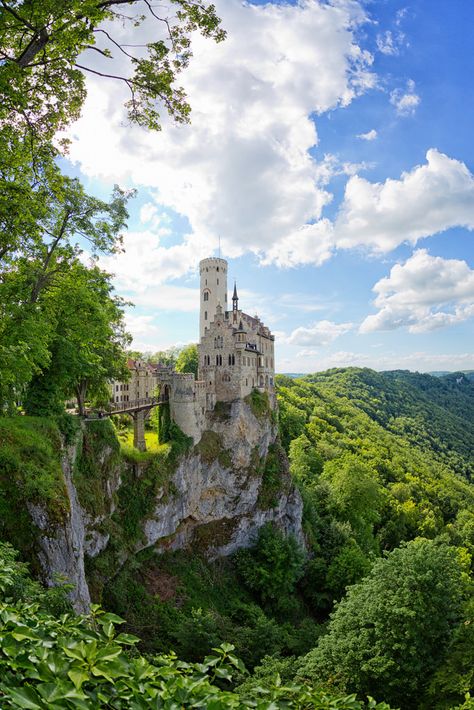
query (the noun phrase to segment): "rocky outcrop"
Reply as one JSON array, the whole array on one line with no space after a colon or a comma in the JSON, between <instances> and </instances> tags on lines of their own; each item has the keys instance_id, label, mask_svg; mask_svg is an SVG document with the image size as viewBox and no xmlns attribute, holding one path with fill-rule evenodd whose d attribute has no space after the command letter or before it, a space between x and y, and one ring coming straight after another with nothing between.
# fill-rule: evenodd
<instances>
[{"instance_id":1,"label":"rocky outcrop","mask_svg":"<svg viewBox=\"0 0 474 710\"><path fill-rule=\"evenodd\" d=\"M62 580L74 585L70 595L75 610L79 613L88 611L90 601L90 596L84 568L85 541L86 529L84 512L79 503L77 492L72 477L77 451L82 442L82 436L79 436L78 441L73 445L66 448L61 462L69 504L69 512L61 525L52 522L45 508L38 504L28 502L27 507L34 523L40 531L38 543L40 550L38 557L42 567L46 584L51 586Z\"/></svg>"},{"instance_id":2,"label":"rocky outcrop","mask_svg":"<svg viewBox=\"0 0 474 710\"><path fill-rule=\"evenodd\" d=\"M85 611L91 601L85 574L85 558L94 559L104 581L114 575L131 555L152 546L158 551L191 547L210 559L231 554L239 548L251 546L264 523L272 522L287 534L292 534L304 545L301 524L303 503L289 476L287 459L279 444L276 417L267 403L255 408L255 402L239 400L231 403L218 404L214 412L207 416L207 426L198 445L174 458L165 475L159 469L160 461L126 461L122 459L110 423L103 421L94 426L85 422L75 445L65 448L62 464L70 511L61 524L53 524L41 505L29 504L30 514L40 531L40 559L47 582L52 584L58 574L74 585L72 600L77 611ZM138 489L144 482L149 486L153 476L150 500L145 499L146 511L136 520ZM134 535L130 535L130 512L134 509Z\"/></svg>"},{"instance_id":3,"label":"rocky outcrop","mask_svg":"<svg viewBox=\"0 0 474 710\"><path fill-rule=\"evenodd\" d=\"M200 443L191 453L181 460L172 478L174 494L163 502L157 500L153 513L143 524L144 539L139 548L155 545L160 549L176 549L195 544L210 558L231 554L237 549L251 545L255 539L258 531L266 522L273 522L287 534L292 534L303 544L301 525L302 503L299 493L290 480L286 459L277 442L277 427L270 416L256 417L248 403L239 400L229 404L223 415L214 415L209 422L210 429L204 432ZM275 490L269 505L261 492L268 483L265 478L265 467L270 456L278 468L278 479L270 482Z\"/></svg>"}]
</instances>

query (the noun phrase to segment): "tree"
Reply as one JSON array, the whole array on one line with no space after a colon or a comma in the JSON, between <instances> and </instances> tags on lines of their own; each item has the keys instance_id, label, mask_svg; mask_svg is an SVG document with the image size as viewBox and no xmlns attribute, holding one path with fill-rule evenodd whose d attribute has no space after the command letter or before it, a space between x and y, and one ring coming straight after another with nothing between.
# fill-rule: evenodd
<instances>
[{"instance_id":1,"label":"tree","mask_svg":"<svg viewBox=\"0 0 474 710\"><path fill-rule=\"evenodd\" d=\"M330 481L331 501L336 515L341 519L349 521L359 544L366 552L374 551L376 545L373 534L373 525L380 520L380 513L384 500L384 494L375 471L357 456L353 455L346 455L342 459L326 462L324 469L324 478Z\"/></svg>"},{"instance_id":2,"label":"tree","mask_svg":"<svg viewBox=\"0 0 474 710\"><path fill-rule=\"evenodd\" d=\"M122 306L122 300L112 295L112 289L109 276L97 267L86 268L77 260L57 285L57 289L49 296L50 307L54 314L57 324L50 348L51 358L48 368L33 378L28 388L25 404L28 413L33 414L55 413L69 395L76 395L80 414L84 414L86 396L100 392L111 378L126 379L127 373L125 347L130 340L124 330Z\"/></svg>"},{"instance_id":3,"label":"tree","mask_svg":"<svg viewBox=\"0 0 474 710\"><path fill-rule=\"evenodd\" d=\"M191 56L191 35L197 31L220 42L225 37L213 5L207 5L200 0L171 0L158 6L147 0L70 0L66 3L61 0L2 0L0 20L0 93L3 97L1 114L2 122L19 134L26 132L36 139L41 136L49 141L56 131L78 117L85 95L85 72L119 81L128 88L130 95L127 105L130 120L149 128L160 129L159 105L164 106L175 121L184 122L189 120L190 108L182 88L175 86L175 78L189 63ZM135 32L145 22L154 23L155 41L130 44L123 40L129 27ZM124 71L117 67L116 56L127 66ZM92 60L101 57L102 63L98 65Z\"/></svg>"},{"instance_id":4,"label":"tree","mask_svg":"<svg viewBox=\"0 0 474 710\"><path fill-rule=\"evenodd\" d=\"M302 677L325 682L348 692L367 693L404 708L412 708L416 706L433 673L442 661L461 616L468 589L467 565L459 550L445 544L419 538L390 553L384 560L377 560L367 578L349 589L346 598L341 601L332 616L327 635L321 639L316 649L308 654L303 661L299 672Z\"/></svg>"},{"instance_id":5,"label":"tree","mask_svg":"<svg viewBox=\"0 0 474 710\"><path fill-rule=\"evenodd\" d=\"M270 523L261 528L254 548L240 550L236 556L237 567L248 587L259 594L262 600L279 610L285 610L287 604L295 590L296 584L303 574L304 552L299 547L294 537L286 537Z\"/></svg>"},{"instance_id":6,"label":"tree","mask_svg":"<svg viewBox=\"0 0 474 710\"><path fill-rule=\"evenodd\" d=\"M177 372L189 373L193 373L197 380L198 372L198 350L196 344L191 344L186 346L180 351L176 361L175 368Z\"/></svg>"},{"instance_id":7,"label":"tree","mask_svg":"<svg viewBox=\"0 0 474 710\"><path fill-rule=\"evenodd\" d=\"M92 255L99 253L109 254L120 250L123 230L128 216L125 203L133 193L122 191L116 187L109 202L89 196L77 180L61 176L54 172L54 188L44 194L42 212L36 212L36 222L30 234L21 234L21 238L12 238L9 243L4 242L3 261L5 267L0 276L0 409L11 408L16 397L21 397L24 388L33 376L39 376L51 363L50 347L57 322L58 300L55 296L60 292L67 302L68 296L62 285L76 266L82 250L77 241L86 242ZM87 325L87 315L79 310L76 314ZM47 386L49 393L54 398L51 388Z\"/></svg>"}]
</instances>

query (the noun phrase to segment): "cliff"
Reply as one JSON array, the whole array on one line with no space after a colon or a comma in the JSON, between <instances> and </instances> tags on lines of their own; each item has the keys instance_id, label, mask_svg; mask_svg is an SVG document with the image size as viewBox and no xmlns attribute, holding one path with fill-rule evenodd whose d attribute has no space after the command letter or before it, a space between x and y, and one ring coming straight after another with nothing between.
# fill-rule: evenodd
<instances>
[{"instance_id":1,"label":"cliff","mask_svg":"<svg viewBox=\"0 0 474 710\"><path fill-rule=\"evenodd\" d=\"M289 476L286 457L279 444L276 417L263 397L218 404L207 420L207 429L196 447L182 436L156 454L122 454L111 422L107 420L86 421L75 431L62 436L62 446L54 445L59 464L55 469L61 514L37 492L24 501L33 532L27 554L38 562L44 578L50 585L59 576L73 584L72 599L78 612L87 608L91 597L99 597L104 584L110 580L127 560L140 551L152 547L158 552L187 548L195 549L210 559L231 554L239 548L251 545L259 528L271 520L286 534L292 534L303 544L301 525L302 501Z\"/></svg>"}]
</instances>

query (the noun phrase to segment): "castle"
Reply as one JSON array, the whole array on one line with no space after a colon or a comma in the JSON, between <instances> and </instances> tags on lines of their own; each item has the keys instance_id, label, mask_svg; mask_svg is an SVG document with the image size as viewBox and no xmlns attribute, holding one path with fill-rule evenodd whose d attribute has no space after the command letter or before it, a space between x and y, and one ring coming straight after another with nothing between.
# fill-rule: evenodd
<instances>
[{"instance_id":1,"label":"castle","mask_svg":"<svg viewBox=\"0 0 474 710\"><path fill-rule=\"evenodd\" d=\"M254 389L268 393L271 406L275 406L274 381L274 337L257 316L252 317L240 310L236 284L233 289L232 308L228 310L227 260L213 257L200 261L200 337L198 347L199 360L198 379L191 373L178 373L170 369L138 361L128 361L132 379L127 383L117 382L112 383L112 400L115 405L151 396L158 389L165 393L170 406L170 416L187 436L191 436L196 444L207 427L207 415L214 410L216 402L229 402L246 397Z\"/></svg>"}]
</instances>

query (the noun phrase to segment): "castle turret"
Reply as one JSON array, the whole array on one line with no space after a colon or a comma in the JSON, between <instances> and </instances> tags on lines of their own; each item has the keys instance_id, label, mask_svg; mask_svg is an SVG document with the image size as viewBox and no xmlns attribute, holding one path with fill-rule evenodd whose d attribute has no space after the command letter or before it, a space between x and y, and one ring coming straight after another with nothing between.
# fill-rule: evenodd
<instances>
[{"instance_id":1,"label":"castle turret","mask_svg":"<svg viewBox=\"0 0 474 710\"><path fill-rule=\"evenodd\" d=\"M200 339L203 338L206 329L213 320L217 310L217 305L220 304L224 312L227 310L227 261L220 258L213 257L205 259L200 262Z\"/></svg>"}]
</instances>

